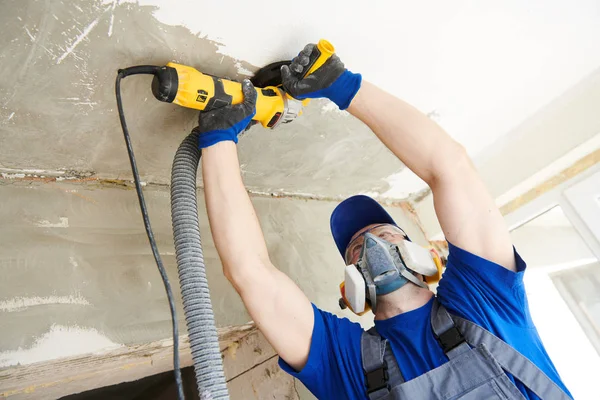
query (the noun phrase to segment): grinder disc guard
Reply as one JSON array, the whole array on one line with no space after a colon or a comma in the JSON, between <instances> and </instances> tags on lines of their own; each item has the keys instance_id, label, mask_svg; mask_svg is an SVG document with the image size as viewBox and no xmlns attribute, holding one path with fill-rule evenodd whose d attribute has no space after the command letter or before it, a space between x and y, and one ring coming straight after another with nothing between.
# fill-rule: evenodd
<instances>
[{"instance_id":1,"label":"grinder disc guard","mask_svg":"<svg viewBox=\"0 0 600 400\"><path fill-rule=\"evenodd\" d=\"M258 70L257 72L250 80L255 87L280 86L282 83L280 68L284 65L290 65L292 61L279 61L270 64Z\"/></svg>"}]
</instances>

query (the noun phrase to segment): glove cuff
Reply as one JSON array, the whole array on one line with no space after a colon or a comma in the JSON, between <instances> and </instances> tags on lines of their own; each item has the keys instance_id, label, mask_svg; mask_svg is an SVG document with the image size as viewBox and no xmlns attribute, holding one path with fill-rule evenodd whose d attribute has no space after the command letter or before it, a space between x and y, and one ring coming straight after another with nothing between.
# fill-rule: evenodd
<instances>
[{"instance_id":1,"label":"glove cuff","mask_svg":"<svg viewBox=\"0 0 600 400\"><path fill-rule=\"evenodd\" d=\"M238 140L237 135L233 134L233 136L229 128L228 130L217 130L204 133L198 136L198 144L200 149L206 148L211 146L222 141L232 141L237 144Z\"/></svg>"},{"instance_id":2,"label":"glove cuff","mask_svg":"<svg viewBox=\"0 0 600 400\"><path fill-rule=\"evenodd\" d=\"M340 110L344 110L348 108L359 89L360 89L362 81L362 75L357 73L353 73L346 69L335 82L327 88L323 90L324 94L328 98L338 106Z\"/></svg>"},{"instance_id":3,"label":"glove cuff","mask_svg":"<svg viewBox=\"0 0 600 400\"><path fill-rule=\"evenodd\" d=\"M248 125L255 114L255 111L253 113L231 127L226 129L221 129L213 130L208 132L200 133L198 136L198 144L200 149L205 148L213 145L219 142L224 141L232 141L237 144L238 142L238 134L244 130Z\"/></svg>"}]
</instances>

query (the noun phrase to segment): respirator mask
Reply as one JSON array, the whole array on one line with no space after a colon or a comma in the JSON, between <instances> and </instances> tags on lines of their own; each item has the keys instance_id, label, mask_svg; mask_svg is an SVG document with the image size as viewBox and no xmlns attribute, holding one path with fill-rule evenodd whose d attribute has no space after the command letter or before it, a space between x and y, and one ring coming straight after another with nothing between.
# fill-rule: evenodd
<instances>
[{"instance_id":1,"label":"respirator mask","mask_svg":"<svg viewBox=\"0 0 600 400\"><path fill-rule=\"evenodd\" d=\"M390 242L369 232L375 227L365 233L358 261L354 264L347 265L345 269L345 280L340 285L341 298L339 305L343 308L349 307L355 314L362 315L371 309L376 310L377 296L391 293L407 284L411 283L423 288L428 288L427 283L437 282L441 276L442 263L438 254L432 249L426 249L405 239L398 244ZM420 274L426 277L425 283L416 274ZM354 251L358 251L355 245Z\"/></svg>"}]
</instances>

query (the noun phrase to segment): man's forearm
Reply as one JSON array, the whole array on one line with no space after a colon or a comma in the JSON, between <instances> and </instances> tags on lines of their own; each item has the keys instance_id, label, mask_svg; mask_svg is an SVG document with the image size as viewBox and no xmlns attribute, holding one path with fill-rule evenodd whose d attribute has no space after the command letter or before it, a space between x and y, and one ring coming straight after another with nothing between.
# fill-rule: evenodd
<instances>
[{"instance_id":1,"label":"man's forearm","mask_svg":"<svg viewBox=\"0 0 600 400\"><path fill-rule=\"evenodd\" d=\"M236 277L253 272L242 270L254 266L265 266L270 265L266 244L255 211L243 184L240 171L236 145L231 141L224 141L203 149L202 158L202 171L205 189L206 202L212 235L228 279L234 281Z\"/></svg>"},{"instance_id":2,"label":"man's forearm","mask_svg":"<svg viewBox=\"0 0 600 400\"><path fill-rule=\"evenodd\" d=\"M347 111L368 125L384 144L409 168L422 179L431 185L438 175L451 169L449 164L458 161L457 157L462 158L466 156L463 147L455 141L437 124L414 107L364 80L361 87Z\"/></svg>"}]
</instances>

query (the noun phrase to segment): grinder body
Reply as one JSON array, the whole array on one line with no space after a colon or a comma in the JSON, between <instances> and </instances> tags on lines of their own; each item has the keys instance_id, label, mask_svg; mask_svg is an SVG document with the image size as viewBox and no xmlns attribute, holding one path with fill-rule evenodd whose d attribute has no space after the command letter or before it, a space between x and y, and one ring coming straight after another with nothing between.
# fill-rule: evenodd
<instances>
[{"instance_id":1,"label":"grinder body","mask_svg":"<svg viewBox=\"0 0 600 400\"><path fill-rule=\"evenodd\" d=\"M240 104L243 100L241 83L205 74L189 66L173 63L169 63L156 73L152 85L152 92L158 100L175 103L184 107L207 111L233 104ZM302 113L302 107L307 104L308 100L296 100L277 86L268 86L261 88L254 88L257 92L256 113L253 119L268 128L273 128L282 123L289 122ZM333 46L328 41L321 39L314 50L319 52L318 57L313 57L313 63L306 68L307 72L305 76L313 72L327 60L334 52Z\"/></svg>"}]
</instances>

